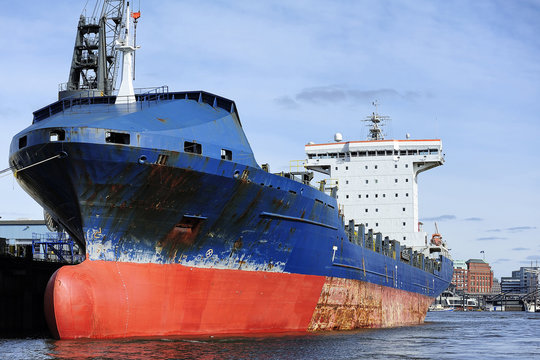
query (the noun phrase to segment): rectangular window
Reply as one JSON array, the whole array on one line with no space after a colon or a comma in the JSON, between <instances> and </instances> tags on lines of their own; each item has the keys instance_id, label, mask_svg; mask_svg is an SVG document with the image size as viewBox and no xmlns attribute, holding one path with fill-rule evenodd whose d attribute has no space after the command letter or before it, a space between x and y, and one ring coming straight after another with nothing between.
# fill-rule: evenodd
<instances>
[{"instance_id":1,"label":"rectangular window","mask_svg":"<svg viewBox=\"0 0 540 360\"><path fill-rule=\"evenodd\" d=\"M50 131L49 136L49 140L52 142L60 141L64 141L65 139L65 131L61 129L56 129L58 130L54 130Z\"/></svg>"},{"instance_id":2,"label":"rectangular window","mask_svg":"<svg viewBox=\"0 0 540 360\"><path fill-rule=\"evenodd\" d=\"M184 144L184 152L188 153L199 154L199 155L202 154L202 145L198 143L194 142L185 141Z\"/></svg>"},{"instance_id":3,"label":"rectangular window","mask_svg":"<svg viewBox=\"0 0 540 360\"><path fill-rule=\"evenodd\" d=\"M26 145L27 147L27 136L22 136L24 137L19 138L19 149L24 148Z\"/></svg>"},{"instance_id":4,"label":"rectangular window","mask_svg":"<svg viewBox=\"0 0 540 360\"><path fill-rule=\"evenodd\" d=\"M125 133L121 133L109 131L108 130L105 134L105 140L107 143L111 143L129 145L130 143L130 134Z\"/></svg>"},{"instance_id":5,"label":"rectangular window","mask_svg":"<svg viewBox=\"0 0 540 360\"><path fill-rule=\"evenodd\" d=\"M398 179L395 179L395 183L399 182L398 181Z\"/></svg>"},{"instance_id":6,"label":"rectangular window","mask_svg":"<svg viewBox=\"0 0 540 360\"><path fill-rule=\"evenodd\" d=\"M221 149L221 159L224 160L232 160L232 151L230 150L225 149Z\"/></svg>"}]
</instances>

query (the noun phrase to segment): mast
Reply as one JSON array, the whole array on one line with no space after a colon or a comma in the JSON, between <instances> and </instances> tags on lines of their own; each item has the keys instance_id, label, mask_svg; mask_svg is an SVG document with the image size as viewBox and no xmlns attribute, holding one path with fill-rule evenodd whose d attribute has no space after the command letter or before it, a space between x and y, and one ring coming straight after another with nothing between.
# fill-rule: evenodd
<instances>
[{"instance_id":1,"label":"mast","mask_svg":"<svg viewBox=\"0 0 540 360\"><path fill-rule=\"evenodd\" d=\"M131 14L128 1L125 17L125 22L122 29L124 33L122 38L117 41L117 49L123 53L122 73L122 77L115 104L130 104L136 101L133 84L133 75L134 53L138 46L134 46L132 39L130 35L132 23L130 18L135 17L135 14Z\"/></svg>"},{"instance_id":2,"label":"mast","mask_svg":"<svg viewBox=\"0 0 540 360\"><path fill-rule=\"evenodd\" d=\"M97 10L102 0L97 0L92 16L87 17L82 13L78 24L71 66L67 83L61 84L59 90L59 99L75 95L92 96L112 95L115 87L118 65L117 60L116 41L119 35L125 6L125 0L104 0L99 14Z\"/></svg>"},{"instance_id":3,"label":"mast","mask_svg":"<svg viewBox=\"0 0 540 360\"><path fill-rule=\"evenodd\" d=\"M375 110L371 116L366 117L365 122L368 122L367 126L369 127L369 134L367 138L369 140L384 140L384 135L380 126L383 126L386 121L390 120L390 116L382 116L378 114L377 109L378 104L377 99L371 103L375 108Z\"/></svg>"}]
</instances>

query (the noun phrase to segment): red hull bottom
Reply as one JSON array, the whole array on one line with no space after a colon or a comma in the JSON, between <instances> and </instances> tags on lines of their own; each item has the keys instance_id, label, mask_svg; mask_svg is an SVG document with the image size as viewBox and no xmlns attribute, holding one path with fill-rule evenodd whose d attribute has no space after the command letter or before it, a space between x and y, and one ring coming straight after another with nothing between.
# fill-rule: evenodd
<instances>
[{"instance_id":1,"label":"red hull bottom","mask_svg":"<svg viewBox=\"0 0 540 360\"><path fill-rule=\"evenodd\" d=\"M270 333L394 326L406 324L421 323L432 300L428 297L359 281L308 275L198 268L191 268L176 264L160 265L97 261L87 261L78 265L61 267L50 279L45 293L45 313L49 327L54 336L61 339L94 338L144 337L170 335L188 335Z\"/></svg>"}]
</instances>

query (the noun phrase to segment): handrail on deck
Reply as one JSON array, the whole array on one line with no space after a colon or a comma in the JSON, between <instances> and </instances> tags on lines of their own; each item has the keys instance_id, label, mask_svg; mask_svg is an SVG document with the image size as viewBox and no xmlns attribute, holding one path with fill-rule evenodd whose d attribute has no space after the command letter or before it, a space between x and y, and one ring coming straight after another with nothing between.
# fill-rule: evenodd
<instances>
[{"instance_id":1,"label":"handrail on deck","mask_svg":"<svg viewBox=\"0 0 540 360\"><path fill-rule=\"evenodd\" d=\"M154 103L164 100L178 100L183 99L206 103L213 107L219 107L232 114L234 113L240 121L236 107L233 101L213 94L202 91L170 92L168 86L160 86L160 87L136 89L135 98L136 96L136 103L117 105L116 102L117 95L105 96L96 96L94 91L90 91L82 92L59 100L34 112L33 124L58 113L62 113L76 106L99 104L108 105L115 105L115 107L108 107L105 109L118 109L118 106L124 106L126 111L133 110L132 106L139 106L142 111L144 105L149 106Z\"/></svg>"}]
</instances>

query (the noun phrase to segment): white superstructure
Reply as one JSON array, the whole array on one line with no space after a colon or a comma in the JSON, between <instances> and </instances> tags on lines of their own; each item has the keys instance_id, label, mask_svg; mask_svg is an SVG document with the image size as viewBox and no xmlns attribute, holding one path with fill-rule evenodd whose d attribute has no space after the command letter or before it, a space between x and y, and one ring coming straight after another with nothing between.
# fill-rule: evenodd
<instances>
[{"instance_id":1,"label":"white superstructure","mask_svg":"<svg viewBox=\"0 0 540 360\"><path fill-rule=\"evenodd\" d=\"M370 137L376 140L358 141L341 141L339 136L334 143L315 144L311 143L305 146L307 157L305 168L329 175L326 185L333 185L337 188L336 197L342 211L345 223L354 219L355 225L364 224L366 228L370 229L410 247L425 247L429 243L426 233L422 231L418 216L418 195L417 176L422 172L443 164L444 160L441 140L384 140L378 126L382 118L374 113L368 120L372 123L370 130Z\"/></svg>"}]
</instances>

